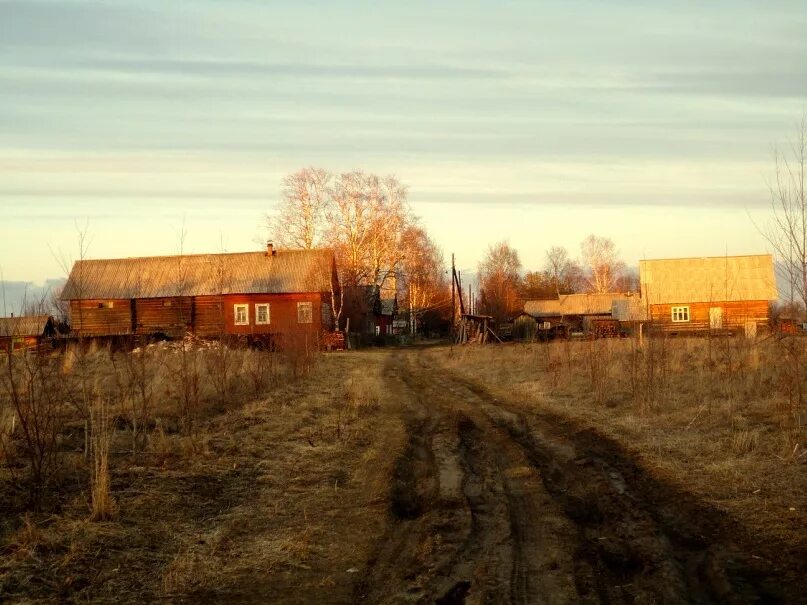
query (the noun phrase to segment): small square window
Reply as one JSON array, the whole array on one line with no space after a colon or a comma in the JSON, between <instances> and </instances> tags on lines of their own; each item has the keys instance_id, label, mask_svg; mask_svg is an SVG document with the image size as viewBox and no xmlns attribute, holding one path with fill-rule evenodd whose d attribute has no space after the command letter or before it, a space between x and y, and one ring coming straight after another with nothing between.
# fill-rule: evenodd
<instances>
[{"instance_id":1,"label":"small square window","mask_svg":"<svg viewBox=\"0 0 807 605\"><path fill-rule=\"evenodd\" d=\"M248 305L246 304L234 304L234 325L249 325Z\"/></svg>"},{"instance_id":2,"label":"small square window","mask_svg":"<svg viewBox=\"0 0 807 605\"><path fill-rule=\"evenodd\" d=\"M270 304L255 304L255 324L265 325L270 323Z\"/></svg>"},{"instance_id":3,"label":"small square window","mask_svg":"<svg viewBox=\"0 0 807 605\"><path fill-rule=\"evenodd\" d=\"M297 302L298 319L298 323L304 324L305 323L313 323L313 317L312 302Z\"/></svg>"},{"instance_id":4,"label":"small square window","mask_svg":"<svg viewBox=\"0 0 807 605\"><path fill-rule=\"evenodd\" d=\"M689 322L690 320L689 306L676 306L671 308L671 318L673 323Z\"/></svg>"}]
</instances>

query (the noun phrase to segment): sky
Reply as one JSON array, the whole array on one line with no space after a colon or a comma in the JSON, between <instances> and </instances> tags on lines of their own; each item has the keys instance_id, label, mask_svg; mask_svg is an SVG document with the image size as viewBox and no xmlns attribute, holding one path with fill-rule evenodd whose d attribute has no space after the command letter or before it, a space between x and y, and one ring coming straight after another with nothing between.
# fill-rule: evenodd
<instances>
[{"instance_id":1,"label":"sky","mask_svg":"<svg viewBox=\"0 0 807 605\"><path fill-rule=\"evenodd\" d=\"M0 1L0 271L5 281L42 283L63 276L78 252L77 230L86 230L91 259L177 253L183 229L185 252L250 251L266 238L265 217L278 201L282 176L308 164L339 172L357 169L397 176L409 186L410 205L448 257L454 251L459 267L472 272L490 244L506 238L520 253L525 270L541 268L547 247L563 244L575 255L589 232L612 238L630 266L645 258L756 253L769 251L756 226L768 221L774 145L787 143L807 102L807 4L800 2L501 2L497 1L391 2L136 1Z\"/></svg>"}]
</instances>

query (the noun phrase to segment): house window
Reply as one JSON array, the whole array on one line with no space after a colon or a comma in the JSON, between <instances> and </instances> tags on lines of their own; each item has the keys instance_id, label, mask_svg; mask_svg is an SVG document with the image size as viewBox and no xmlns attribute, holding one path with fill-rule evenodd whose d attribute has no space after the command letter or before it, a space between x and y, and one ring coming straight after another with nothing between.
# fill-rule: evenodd
<instances>
[{"instance_id":1,"label":"house window","mask_svg":"<svg viewBox=\"0 0 807 605\"><path fill-rule=\"evenodd\" d=\"M249 325L248 305L246 304L234 304L234 325Z\"/></svg>"},{"instance_id":2,"label":"house window","mask_svg":"<svg viewBox=\"0 0 807 605\"><path fill-rule=\"evenodd\" d=\"M111 309L115 306L113 301L105 301L107 302L102 302L98 303L98 308L101 309Z\"/></svg>"},{"instance_id":3,"label":"house window","mask_svg":"<svg viewBox=\"0 0 807 605\"><path fill-rule=\"evenodd\" d=\"M298 323L312 323L313 319L312 302L298 302L297 305L298 319Z\"/></svg>"},{"instance_id":4,"label":"house window","mask_svg":"<svg viewBox=\"0 0 807 605\"><path fill-rule=\"evenodd\" d=\"M264 325L270 323L270 304L255 304L255 323Z\"/></svg>"},{"instance_id":5,"label":"house window","mask_svg":"<svg viewBox=\"0 0 807 605\"><path fill-rule=\"evenodd\" d=\"M671 308L672 323L690 322L689 306L676 306Z\"/></svg>"}]
</instances>

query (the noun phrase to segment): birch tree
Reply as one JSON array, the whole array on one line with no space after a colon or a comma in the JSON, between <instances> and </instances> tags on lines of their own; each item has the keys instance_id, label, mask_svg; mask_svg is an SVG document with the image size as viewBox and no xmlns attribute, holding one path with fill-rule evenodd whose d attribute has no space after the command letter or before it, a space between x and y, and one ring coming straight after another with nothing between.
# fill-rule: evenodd
<instances>
[{"instance_id":1,"label":"birch tree","mask_svg":"<svg viewBox=\"0 0 807 605\"><path fill-rule=\"evenodd\" d=\"M587 283L589 291L595 293L605 293L613 291L624 269L624 264L619 257L618 252L612 240L605 237L598 236L591 234L581 243L583 262L587 271Z\"/></svg>"},{"instance_id":2,"label":"birch tree","mask_svg":"<svg viewBox=\"0 0 807 605\"><path fill-rule=\"evenodd\" d=\"M444 266L443 256L441 251L423 228L417 225L410 225L402 235L402 244L407 252L401 264L400 274L402 279L399 285L405 293L407 306L413 319L418 320L428 311L436 308L448 302L447 292L448 288Z\"/></svg>"},{"instance_id":3,"label":"birch tree","mask_svg":"<svg viewBox=\"0 0 807 605\"><path fill-rule=\"evenodd\" d=\"M282 198L277 214L269 219L270 232L274 241L282 247L311 249L322 245L326 227L325 219L329 200L329 187L333 176L328 172L320 168L308 167L286 176L282 182Z\"/></svg>"},{"instance_id":4,"label":"birch tree","mask_svg":"<svg viewBox=\"0 0 807 605\"><path fill-rule=\"evenodd\" d=\"M368 283L370 276L367 260L367 251L371 240L373 227L373 203L366 189L366 176L360 170L339 175L331 191L331 201L327 214L329 228L328 237L329 244L335 249L342 268L342 284L348 286L354 286Z\"/></svg>"},{"instance_id":5,"label":"birch tree","mask_svg":"<svg viewBox=\"0 0 807 605\"><path fill-rule=\"evenodd\" d=\"M553 246L546 251L546 263L544 272L547 280L551 285L555 296L573 293L579 289L582 281L583 281L582 270L578 262L572 259L569 255L568 251L563 246Z\"/></svg>"}]
</instances>

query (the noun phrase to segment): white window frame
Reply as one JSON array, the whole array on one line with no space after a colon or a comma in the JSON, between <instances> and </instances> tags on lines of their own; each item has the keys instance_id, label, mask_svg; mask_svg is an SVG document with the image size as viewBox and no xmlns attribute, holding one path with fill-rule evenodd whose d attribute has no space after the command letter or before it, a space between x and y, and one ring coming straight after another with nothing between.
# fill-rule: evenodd
<instances>
[{"instance_id":1,"label":"white window frame","mask_svg":"<svg viewBox=\"0 0 807 605\"><path fill-rule=\"evenodd\" d=\"M690 307L687 305L679 305L671 307L671 319L673 323L683 323L690 322Z\"/></svg>"},{"instance_id":2,"label":"white window frame","mask_svg":"<svg viewBox=\"0 0 807 605\"><path fill-rule=\"evenodd\" d=\"M255 303L255 325L267 325L271 323L270 307L270 303ZM260 315L260 309L265 307L266 313L266 320L261 322Z\"/></svg>"},{"instance_id":3,"label":"white window frame","mask_svg":"<svg viewBox=\"0 0 807 605\"><path fill-rule=\"evenodd\" d=\"M238 303L233 305L234 313L234 325L249 325L249 305L245 303ZM244 314L244 321L239 321L239 310L243 308Z\"/></svg>"},{"instance_id":4,"label":"white window frame","mask_svg":"<svg viewBox=\"0 0 807 605\"><path fill-rule=\"evenodd\" d=\"M309 324L313 323L313 303L309 301L297 302L297 320L299 324ZM304 309L308 310L306 314L308 319L303 320L301 313Z\"/></svg>"}]
</instances>

